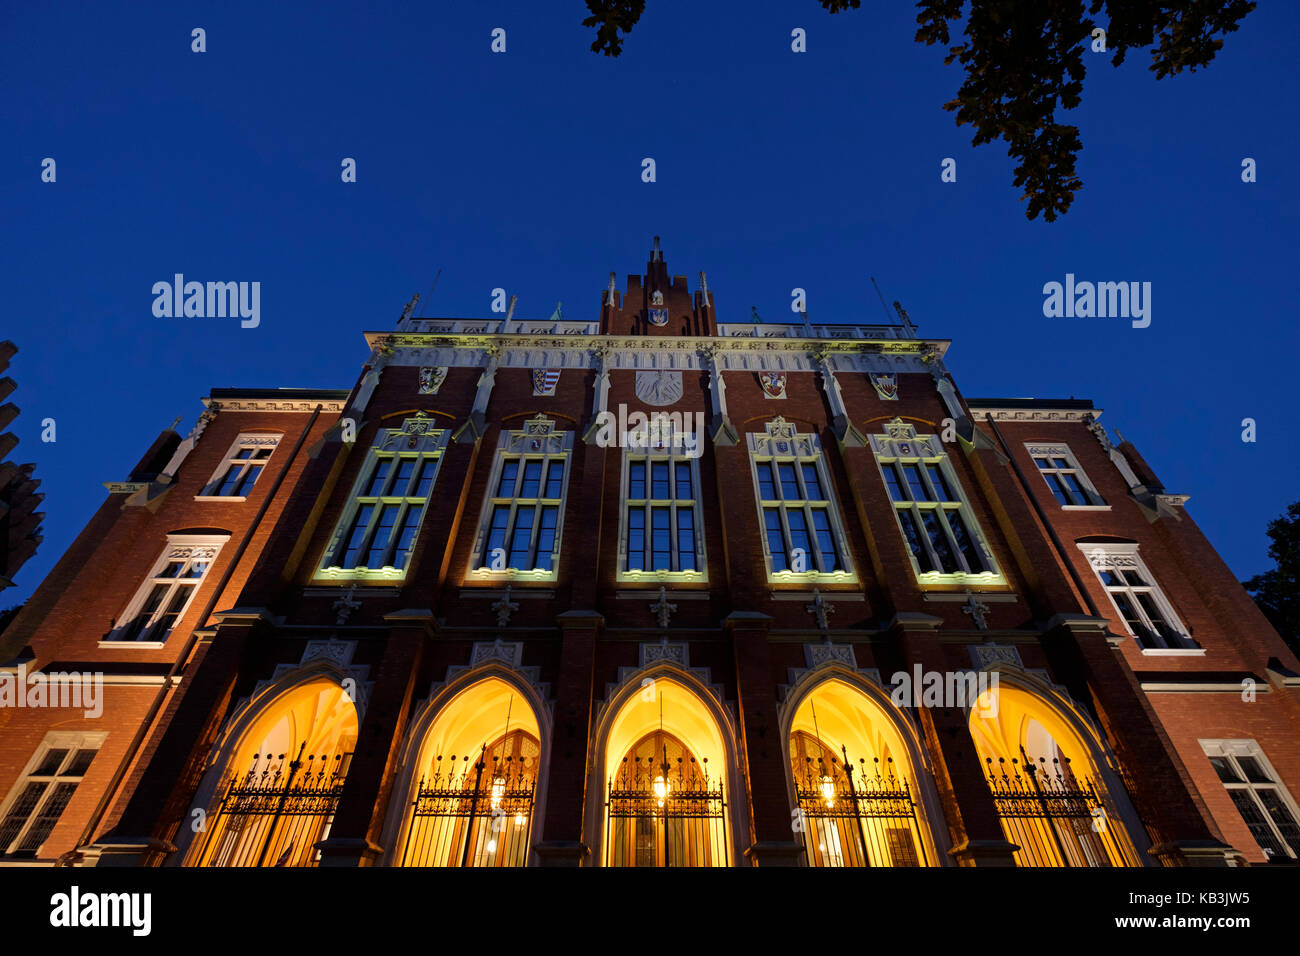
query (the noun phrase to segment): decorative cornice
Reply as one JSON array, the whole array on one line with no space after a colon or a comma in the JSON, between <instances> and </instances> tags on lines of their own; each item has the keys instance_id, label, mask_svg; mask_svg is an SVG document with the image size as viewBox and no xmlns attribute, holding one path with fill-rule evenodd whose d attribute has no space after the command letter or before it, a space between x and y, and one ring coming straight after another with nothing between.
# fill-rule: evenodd
<instances>
[{"instance_id":1,"label":"decorative cornice","mask_svg":"<svg viewBox=\"0 0 1300 956\"><path fill-rule=\"evenodd\" d=\"M1081 409L1042 407L1030 409L969 405L971 412L978 422L985 420L988 414L992 414L995 421L1026 422L1074 422L1087 424L1091 420L1098 418L1102 413L1102 409Z\"/></svg>"},{"instance_id":2,"label":"decorative cornice","mask_svg":"<svg viewBox=\"0 0 1300 956\"><path fill-rule=\"evenodd\" d=\"M319 404L323 412L342 412L347 404L345 400L307 399L275 400L271 399L229 399L215 400L205 396L202 400L206 407L214 411L302 412L313 412Z\"/></svg>"}]
</instances>

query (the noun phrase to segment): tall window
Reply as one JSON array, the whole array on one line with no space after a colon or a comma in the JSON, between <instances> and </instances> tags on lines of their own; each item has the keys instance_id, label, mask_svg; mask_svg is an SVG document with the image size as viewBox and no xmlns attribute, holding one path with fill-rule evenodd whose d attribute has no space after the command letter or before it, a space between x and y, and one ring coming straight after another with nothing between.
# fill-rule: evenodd
<instances>
[{"instance_id":1,"label":"tall window","mask_svg":"<svg viewBox=\"0 0 1300 956\"><path fill-rule=\"evenodd\" d=\"M1026 448L1053 495L1061 506L1067 508L1102 507L1106 504L1093 486L1067 446L1063 444L1047 445L1027 442Z\"/></svg>"},{"instance_id":2,"label":"tall window","mask_svg":"<svg viewBox=\"0 0 1300 956\"><path fill-rule=\"evenodd\" d=\"M281 436L272 434L255 434L245 433L238 436L209 482L201 493L199 497L244 498L249 494L279 443Z\"/></svg>"},{"instance_id":3,"label":"tall window","mask_svg":"<svg viewBox=\"0 0 1300 956\"><path fill-rule=\"evenodd\" d=\"M1201 745L1241 816L1261 849L1271 862L1293 862L1300 858L1300 827L1294 802L1254 740L1201 740Z\"/></svg>"},{"instance_id":4,"label":"tall window","mask_svg":"<svg viewBox=\"0 0 1300 956\"><path fill-rule=\"evenodd\" d=\"M166 547L106 640L142 642L160 642L165 640L176 623L186 611L213 564L228 536L170 534Z\"/></svg>"},{"instance_id":5,"label":"tall window","mask_svg":"<svg viewBox=\"0 0 1300 956\"><path fill-rule=\"evenodd\" d=\"M748 436L752 469L764 535L765 553L770 574L802 575L814 579L833 574L852 581L851 561L817 435L796 432L793 424L779 416L767 425L765 434L752 433Z\"/></svg>"},{"instance_id":6,"label":"tall window","mask_svg":"<svg viewBox=\"0 0 1300 956\"><path fill-rule=\"evenodd\" d=\"M0 816L0 858L35 858L55 827L94 758L103 739L103 734L90 735L56 732L48 735L37 752L26 773L16 785Z\"/></svg>"},{"instance_id":7,"label":"tall window","mask_svg":"<svg viewBox=\"0 0 1300 956\"><path fill-rule=\"evenodd\" d=\"M350 501L326 551L321 571L324 577L402 579L406 572L448 437L447 430L433 429L429 419L421 414L404 422L401 429L382 430L368 454L352 490Z\"/></svg>"},{"instance_id":8,"label":"tall window","mask_svg":"<svg viewBox=\"0 0 1300 956\"><path fill-rule=\"evenodd\" d=\"M913 426L896 419L886 425L885 435L872 435L871 440L877 462L894 507L895 516L911 555L915 571L922 583L973 580L999 583L1001 578L988 546L965 498L941 443L935 435L918 436Z\"/></svg>"},{"instance_id":9,"label":"tall window","mask_svg":"<svg viewBox=\"0 0 1300 956\"><path fill-rule=\"evenodd\" d=\"M573 433L554 431L554 422L544 417L527 421L523 430L502 432L477 543L475 576L530 577L554 579L560 547L560 536Z\"/></svg>"},{"instance_id":10,"label":"tall window","mask_svg":"<svg viewBox=\"0 0 1300 956\"><path fill-rule=\"evenodd\" d=\"M684 449L668 441L659 449L630 448L625 456L623 484L622 549L620 579L703 579L704 570L702 515L699 498L698 457L687 457Z\"/></svg>"},{"instance_id":11,"label":"tall window","mask_svg":"<svg viewBox=\"0 0 1300 956\"><path fill-rule=\"evenodd\" d=\"M1188 636L1172 607L1155 583L1151 573L1138 556L1136 544L1114 544L1078 543L1078 547L1083 550L1122 620L1144 650L1181 650L1198 649L1199 645Z\"/></svg>"}]
</instances>

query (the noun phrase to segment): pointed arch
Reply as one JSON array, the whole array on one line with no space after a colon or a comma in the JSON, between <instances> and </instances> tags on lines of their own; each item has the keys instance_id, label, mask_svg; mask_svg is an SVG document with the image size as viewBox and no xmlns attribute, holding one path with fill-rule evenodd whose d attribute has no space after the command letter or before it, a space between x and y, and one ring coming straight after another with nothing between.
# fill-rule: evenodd
<instances>
[{"instance_id":1,"label":"pointed arch","mask_svg":"<svg viewBox=\"0 0 1300 956\"><path fill-rule=\"evenodd\" d=\"M544 808L545 772L552 737L550 709L535 686L503 661L489 660L446 683L420 707L407 731L384 832L385 863L395 866L528 866L532 856L531 840Z\"/></svg>"},{"instance_id":2,"label":"pointed arch","mask_svg":"<svg viewBox=\"0 0 1300 956\"><path fill-rule=\"evenodd\" d=\"M886 690L843 663L829 662L803 674L789 690L781 709L781 732L789 747L786 774L796 834L805 842L807 864L822 866L889 866L946 865L948 844L947 831L928 756L914 723L891 700Z\"/></svg>"},{"instance_id":3,"label":"pointed arch","mask_svg":"<svg viewBox=\"0 0 1300 956\"><path fill-rule=\"evenodd\" d=\"M677 662L659 659L628 674L602 706L593 729L594 750L587 790L586 841L598 865L638 865L632 853L615 853L615 843L631 843L636 827L655 848L639 865L732 865L739 859L738 834L748 830L735 720L710 687ZM669 755L673 770L666 776L658 766L638 769L636 747L659 728L683 750ZM683 795L677 804L671 796L659 804L657 776L665 776L669 792Z\"/></svg>"}]
</instances>

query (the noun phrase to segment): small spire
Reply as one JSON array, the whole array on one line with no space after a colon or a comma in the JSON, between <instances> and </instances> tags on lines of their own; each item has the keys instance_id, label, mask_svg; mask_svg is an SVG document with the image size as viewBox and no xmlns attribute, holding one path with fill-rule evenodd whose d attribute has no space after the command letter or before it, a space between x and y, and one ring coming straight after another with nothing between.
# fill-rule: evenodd
<instances>
[{"instance_id":1,"label":"small spire","mask_svg":"<svg viewBox=\"0 0 1300 956\"><path fill-rule=\"evenodd\" d=\"M615 297L616 295L616 273L612 270L609 275L609 281L607 303L612 309L616 303Z\"/></svg>"},{"instance_id":2,"label":"small spire","mask_svg":"<svg viewBox=\"0 0 1300 956\"><path fill-rule=\"evenodd\" d=\"M660 247L660 236L653 236L653 248L651 261L663 261L662 254Z\"/></svg>"},{"instance_id":3,"label":"small spire","mask_svg":"<svg viewBox=\"0 0 1300 956\"><path fill-rule=\"evenodd\" d=\"M509 302L508 309L505 320L508 323L512 318L517 301L517 296L511 295Z\"/></svg>"}]
</instances>

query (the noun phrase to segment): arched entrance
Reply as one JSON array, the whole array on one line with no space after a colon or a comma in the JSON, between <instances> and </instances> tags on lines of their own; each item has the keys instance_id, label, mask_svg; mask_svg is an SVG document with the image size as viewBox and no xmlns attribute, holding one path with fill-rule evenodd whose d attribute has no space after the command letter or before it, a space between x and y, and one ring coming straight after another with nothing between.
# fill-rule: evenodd
<instances>
[{"instance_id":1,"label":"arched entrance","mask_svg":"<svg viewBox=\"0 0 1300 956\"><path fill-rule=\"evenodd\" d=\"M527 866L541 756L541 731L531 704L515 686L498 676L485 676L464 688L439 709L417 752L396 866L477 866L500 867Z\"/></svg>"},{"instance_id":2,"label":"arched entrance","mask_svg":"<svg viewBox=\"0 0 1300 956\"><path fill-rule=\"evenodd\" d=\"M203 824L187 855L187 866L317 866L321 856L315 845L326 838L341 793L358 732L358 714L351 698L336 681L322 676L299 683L270 700L240 735L221 773L216 808L204 810Z\"/></svg>"},{"instance_id":3,"label":"arched entrance","mask_svg":"<svg viewBox=\"0 0 1300 956\"><path fill-rule=\"evenodd\" d=\"M808 866L917 866L938 865L922 808L917 803L917 781L909 748L897 721L875 700L846 680L830 677L814 685L799 701L789 727L789 750L798 806L793 825L804 841Z\"/></svg>"},{"instance_id":4,"label":"arched entrance","mask_svg":"<svg viewBox=\"0 0 1300 956\"><path fill-rule=\"evenodd\" d=\"M1041 692L1012 682L1003 671L997 685L983 692L970 712L969 728L986 775L1007 840L1021 847L1015 854L1016 866L1064 866L1097 867L1142 865L1119 808L1107 786L1100 746L1087 725Z\"/></svg>"},{"instance_id":5,"label":"arched entrance","mask_svg":"<svg viewBox=\"0 0 1300 956\"><path fill-rule=\"evenodd\" d=\"M623 703L608 728L605 750L605 866L730 866L727 791L727 749L717 721L695 690L671 676L646 677L638 692Z\"/></svg>"}]
</instances>

